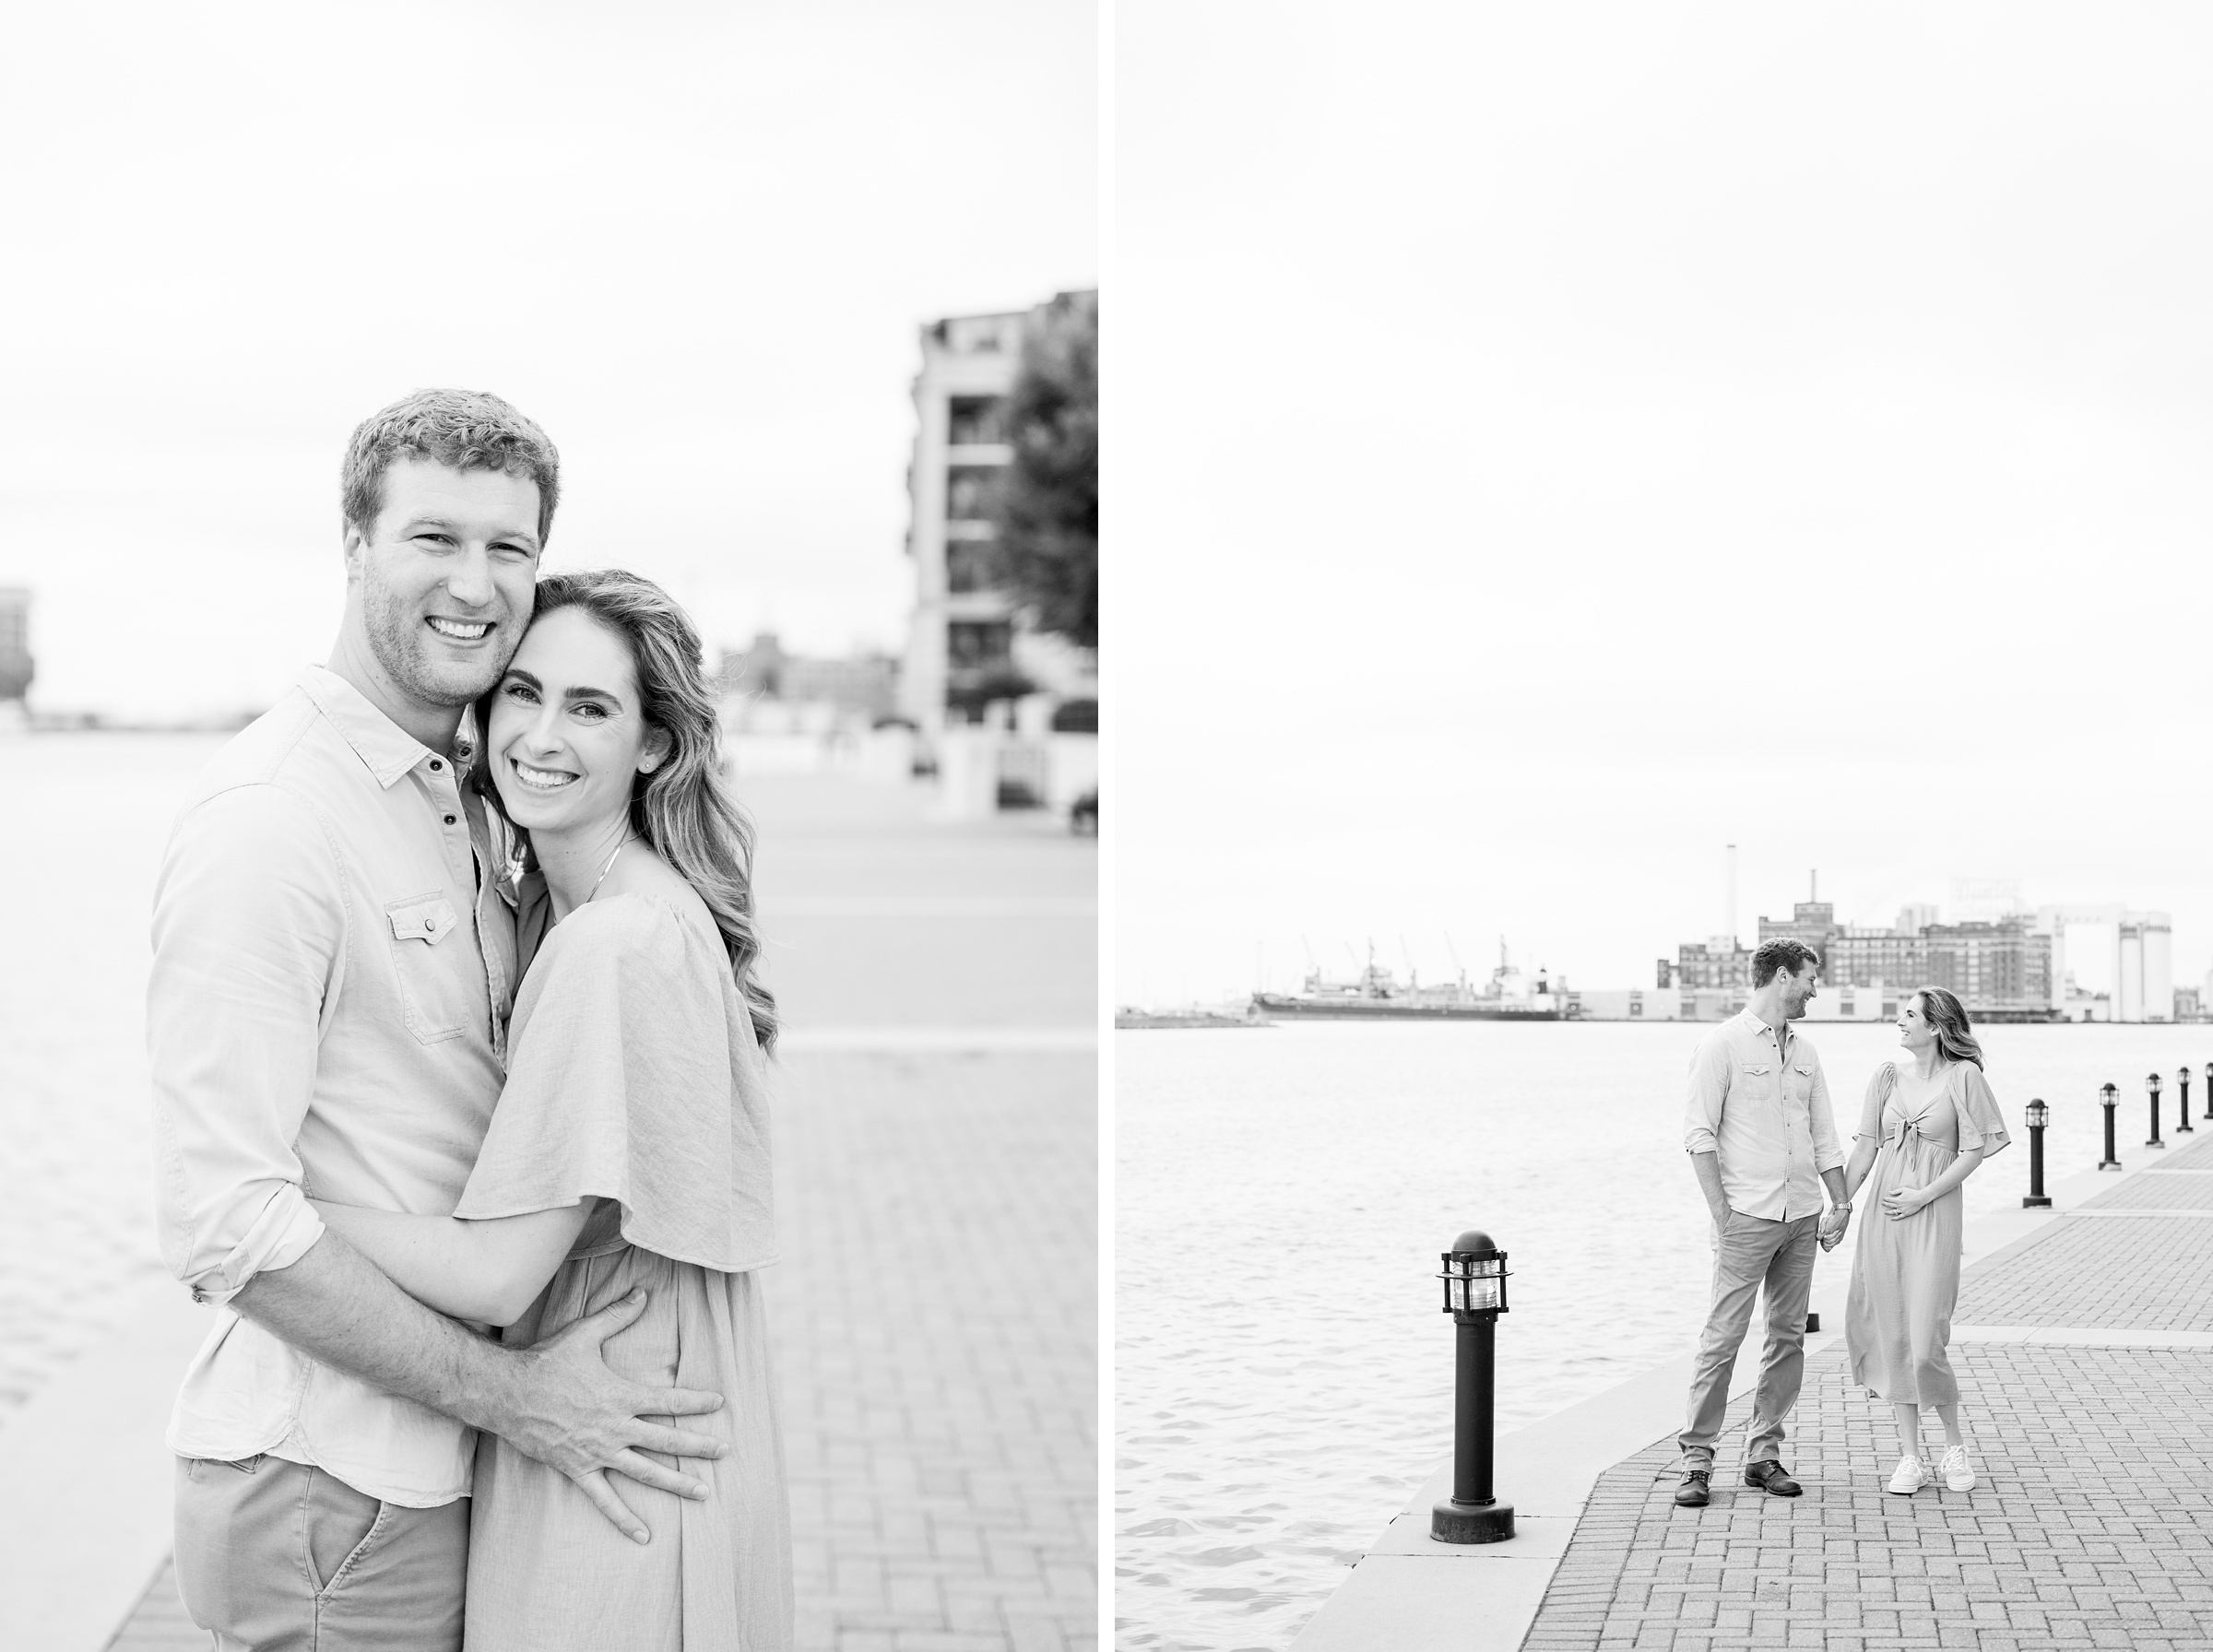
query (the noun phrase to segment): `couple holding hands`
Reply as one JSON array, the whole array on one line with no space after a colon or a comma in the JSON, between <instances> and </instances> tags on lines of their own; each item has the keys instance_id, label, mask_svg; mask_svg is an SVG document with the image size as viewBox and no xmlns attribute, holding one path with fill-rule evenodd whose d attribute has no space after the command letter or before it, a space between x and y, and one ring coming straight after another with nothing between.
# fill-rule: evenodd
<instances>
[{"instance_id":1,"label":"couple holding hands","mask_svg":"<svg viewBox=\"0 0 2213 1652\"><path fill-rule=\"evenodd\" d=\"M1921 1453L1920 1410L1936 1410L1947 1442L1934 1475L1961 1493L1976 1484L1960 1422L1959 1385L1946 1355L1962 1257L1962 1183L2008 1141L1965 1010L1952 992L1928 985L1903 996L1896 1019L1905 1059L1883 1065L1869 1081L1849 1157L1837 1140L1826 1080L1816 1050L1791 1029L1817 995L1819 958L1803 942L1781 938L1762 945L1752 958L1753 993L1746 1009L1708 1034L1691 1059L1685 1143L1713 1218L1713 1294L1690 1386L1678 1505L1706 1506L1732 1368L1764 1285L1768 1328L1745 1468L1745 1483L1784 1497L1802 1493L1779 1458L1784 1420L1796 1402L1803 1376L1805 1328L1817 1246L1832 1249L1852 1221L1853 1193L1874 1174L1869 1212L1855 1251L1845 1319L1853 1381L1895 1409L1901 1456L1888 1490L1910 1495L1934 1478Z\"/></svg>"}]
</instances>

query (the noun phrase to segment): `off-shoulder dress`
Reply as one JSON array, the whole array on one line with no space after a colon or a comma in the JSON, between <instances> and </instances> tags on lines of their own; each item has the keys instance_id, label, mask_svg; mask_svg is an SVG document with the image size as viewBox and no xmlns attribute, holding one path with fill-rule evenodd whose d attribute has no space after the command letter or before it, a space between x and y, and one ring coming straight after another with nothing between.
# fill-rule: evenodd
<instances>
[{"instance_id":1,"label":"off-shoulder dress","mask_svg":"<svg viewBox=\"0 0 2213 1652\"><path fill-rule=\"evenodd\" d=\"M652 1293L643 1317L603 1345L609 1367L638 1383L720 1391L725 1407L703 1417L660 1420L728 1439L723 1459L683 1459L682 1469L710 1482L710 1498L697 1503L621 1480L616 1489L654 1534L643 1546L619 1533L568 1479L486 1434L476 1461L466 1617L467 1652L547 1652L559 1647L680 1652L787 1652L793 1625L787 1483L758 1270L775 1260L768 1107L762 1055L718 936L658 896L632 893L586 903L549 932L523 983L511 1028L509 1078L456 1215L482 1220L563 1207L593 1195L602 1201L538 1299L502 1337L528 1347L642 1285Z\"/></svg>"}]
</instances>

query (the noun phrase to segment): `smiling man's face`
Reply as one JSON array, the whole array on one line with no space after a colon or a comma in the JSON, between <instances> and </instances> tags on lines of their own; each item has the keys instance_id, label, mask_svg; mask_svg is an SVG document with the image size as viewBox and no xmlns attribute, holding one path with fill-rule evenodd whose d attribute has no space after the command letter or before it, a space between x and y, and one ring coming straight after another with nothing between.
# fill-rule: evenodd
<instances>
[{"instance_id":1,"label":"smiling man's face","mask_svg":"<svg viewBox=\"0 0 2213 1652\"><path fill-rule=\"evenodd\" d=\"M518 644L531 615L539 551L539 491L534 480L492 470L460 470L423 458L395 460L383 477L383 507L367 531L349 525L344 546L349 580L360 582L361 612L375 663L394 689L422 708L466 707L497 682Z\"/></svg>"}]
</instances>

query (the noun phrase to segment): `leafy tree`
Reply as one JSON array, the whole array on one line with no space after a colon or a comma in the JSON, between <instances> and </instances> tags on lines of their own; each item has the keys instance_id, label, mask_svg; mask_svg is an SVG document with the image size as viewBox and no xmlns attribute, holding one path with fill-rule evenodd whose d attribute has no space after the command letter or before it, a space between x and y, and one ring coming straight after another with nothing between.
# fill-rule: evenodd
<instances>
[{"instance_id":1,"label":"leafy tree","mask_svg":"<svg viewBox=\"0 0 2213 1652\"><path fill-rule=\"evenodd\" d=\"M1084 647L1097 646L1097 293L1088 291L1059 294L1030 319L1025 330L1018 377L1007 400L1005 425L1014 454L993 492L988 512L997 530L993 552L997 583L1012 591L1037 630L1058 633Z\"/></svg>"}]
</instances>

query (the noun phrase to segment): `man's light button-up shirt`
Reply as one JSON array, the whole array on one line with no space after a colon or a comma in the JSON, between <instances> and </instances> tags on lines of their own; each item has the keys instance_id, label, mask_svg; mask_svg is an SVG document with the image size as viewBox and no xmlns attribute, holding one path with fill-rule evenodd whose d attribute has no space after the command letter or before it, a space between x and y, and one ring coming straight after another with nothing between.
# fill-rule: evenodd
<instances>
[{"instance_id":1,"label":"man's light button-up shirt","mask_svg":"<svg viewBox=\"0 0 2213 1652\"><path fill-rule=\"evenodd\" d=\"M159 1230L169 1267L203 1301L225 1304L258 1273L294 1263L324 1233L307 1196L408 1214L450 1215L472 1168L500 1091L515 966L513 916L495 882L503 856L481 805L460 791L456 765L415 741L335 673L311 667L298 688L219 752L172 831L157 888L147 1027L154 1088ZM171 1428L171 1448L186 1457L240 1459L266 1452L317 1465L364 1493L407 1506L432 1506L468 1493L474 1436L463 1424L312 1360L226 1306L186 1376Z\"/></svg>"},{"instance_id":2,"label":"man's light button-up shirt","mask_svg":"<svg viewBox=\"0 0 2213 1652\"><path fill-rule=\"evenodd\" d=\"M1785 1027L1781 1037L1749 1009L1717 1026L1701 1041L1691 1059L1685 1130L1686 1150L1715 1153L1728 1208L1742 1214L1773 1221L1818 1214L1824 1206L1819 1175L1846 1162L1837 1137L1825 1075L1811 1043Z\"/></svg>"}]
</instances>

